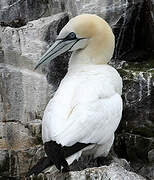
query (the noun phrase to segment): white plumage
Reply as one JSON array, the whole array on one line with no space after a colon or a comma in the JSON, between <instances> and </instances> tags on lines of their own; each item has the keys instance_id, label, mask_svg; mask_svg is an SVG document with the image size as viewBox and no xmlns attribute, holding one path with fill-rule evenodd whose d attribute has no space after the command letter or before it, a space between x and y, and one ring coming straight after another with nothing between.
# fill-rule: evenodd
<instances>
[{"instance_id":1,"label":"white plumage","mask_svg":"<svg viewBox=\"0 0 154 180\"><path fill-rule=\"evenodd\" d=\"M43 142L54 141L63 146L71 146L78 142L83 143L91 143L93 144L68 158L69 164L79 157L83 151L88 149L88 153L92 148L95 157L100 156L106 156L111 148L114 138L114 133L117 128L121 118L122 112L122 101L121 97L122 89L122 79L116 70L112 67L106 64L112 56L114 48L114 36L110 28L106 22L100 18L94 15L81 15L74 18L65 26L58 37L61 41L62 38L66 39L68 38L68 41L65 40L65 47L64 52L67 49L74 51L70 60L68 72L61 82L59 87L54 96L50 101L47 106L44 113L42 125L42 134ZM66 37L70 32L75 32L78 38L84 38L79 42L74 40L75 37ZM46 57L50 60L49 52L57 47L58 41L53 47L52 46L42 58ZM70 40L72 49L67 47ZM57 50L53 55L57 57ZM59 48L63 48L62 43ZM40 63L44 62L44 58Z\"/></svg>"},{"instance_id":2,"label":"white plumage","mask_svg":"<svg viewBox=\"0 0 154 180\"><path fill-rule=\"evenodd\" d=\"M121 118L122 110L122 103L121 96L122 83L121 79L119 75L115 69L108 65L82 65L77 67L75 66L70 70L62 81L54 97L50 101L45 110L43 119L42 128L42 133L43 141L45 142L53 140L60 144L64 146L71 146L77 142L86 143L94 143L103 145L108 144L108 140L112 138ZM107 154L109 150L104 145L103 149L108 151L106 153Z\"/></svg>"}]
</instances>

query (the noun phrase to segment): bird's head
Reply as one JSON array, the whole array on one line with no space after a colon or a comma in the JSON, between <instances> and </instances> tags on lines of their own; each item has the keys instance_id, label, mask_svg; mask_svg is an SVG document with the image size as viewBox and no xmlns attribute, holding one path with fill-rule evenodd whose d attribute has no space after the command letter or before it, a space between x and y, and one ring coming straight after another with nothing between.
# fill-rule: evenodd
<instances>
[{"instance_id":1,"label":"bird's head","mask_svg":"<svg viewBox=\"0 0 154 180\"><path fill-rule=\"evenodd\" d=\"M107 22L101 18L96 15L86 14L82 14L71 19L64 27L59 34L55 42L40 59L35 69L42 64L46 62L48 62L55 58L61 54L68 51L74 51L80 54L82 57L90 59L91 62L95 64L99 64L106 63L110 60L113 54L115 42L115 39L111 29Z\"/></svg>"}]
</instances>

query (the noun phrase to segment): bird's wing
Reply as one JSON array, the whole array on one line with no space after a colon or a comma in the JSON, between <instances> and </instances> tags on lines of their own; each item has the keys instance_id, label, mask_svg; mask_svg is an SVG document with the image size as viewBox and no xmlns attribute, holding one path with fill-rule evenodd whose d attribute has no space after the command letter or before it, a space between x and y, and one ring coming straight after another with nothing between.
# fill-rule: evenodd
<instances>
[{"instance_id":1,"label":"bird's wing","mask_svg":"<svg viewBox=\"0 0 154 180\"><path fill-rule=\"evenodd\" d=\"M68 87L66 84L61 86L55 97L48 105L45 111L43 119L43 138L44 142L48 141L53 140L60 144L64 146L71 146L77 142L86 143L98 143L102 144L106 142L112 136L118 125L121 118L122 110L122 102L121 97L115 90L111 83L107 80L102 82L99 78L88 81L87 79L79 83L79 84L74 81L73 80L74 84L78 84L75 88L72 83L72 88L67 79Z\"/></svg>"}]
</instances>

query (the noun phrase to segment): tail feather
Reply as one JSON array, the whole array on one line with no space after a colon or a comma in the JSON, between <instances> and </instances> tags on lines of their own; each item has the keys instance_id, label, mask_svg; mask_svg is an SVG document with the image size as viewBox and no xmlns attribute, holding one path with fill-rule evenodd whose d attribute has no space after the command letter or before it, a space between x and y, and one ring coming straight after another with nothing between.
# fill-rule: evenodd
<instances>
[{"instance_id":1,"label":"tail feather","mask_svg":"<svg viewBox=\"0 0 154 180\"><path fill-rule=\"evenodd\" d=\"M37 175L41 172L48 167L53 165L53 164L48 157L44 157L40 159L37 164L32 167L26 175L26 177L28 177L34 174L35 175Z\"/></svg>"},{"instance_id":2,"label":"tail feather","mask_svg":"<svg viewBox=\"0 0 154 180\"><path fill-rule=\"evenodd\" d=\"M69 167L67 161L64 159L72 155L88 146L92 144L88 143L90 144L79 143L79 142L69 147L67 146L63 146L62 148L61 144L58 144L54 141L49 141L51 142L47 142L44 144L44 148L47 155L47 157L45 157L39 160L39 162L28 172L26 176L29 177L27 176L33 175L31 174L37 175L45 169L50 166L54 165L58 168L57 169L61 170L61 166L63 166L63 172L67 172L69 171Z\"/></svg>"}]
</instances>

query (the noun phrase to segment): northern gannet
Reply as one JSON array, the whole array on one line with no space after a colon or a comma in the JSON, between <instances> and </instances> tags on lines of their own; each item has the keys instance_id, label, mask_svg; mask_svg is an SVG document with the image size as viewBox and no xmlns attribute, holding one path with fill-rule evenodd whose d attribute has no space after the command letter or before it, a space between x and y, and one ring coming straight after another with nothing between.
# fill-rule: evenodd
<instances>
[{"instance_id":1,"label":"northern gannet","mask_svg":"<svg viewBox=\"0 0 154 180\"><path fill-rule=\"evenodd\" d=\"M64 172L69 171L69 166L74 160L79 158L84 151L93 153L95 158L99 156L107 156L108 153L114 141L114 133L118 126L122 115L122 100L121 96L122 90L122 80L118 72L114 68L107 64L112 57L115 44L115 38L110 27L106 21L96 15L86 14L82 14L71 19L62 29L55 42L41 58L36 68L43 63L48 62L52 60L59 55L67 51L72 51L67 74L61 82L59 87L54 96L49 102L44 112L42 124L42 136L44 147L47 157L42 158L37 165L36 165L29 171L28 175L33 174L37 174L49 166L54 164L60 171L62 167Z\"/></svg>"}]
</instances>

